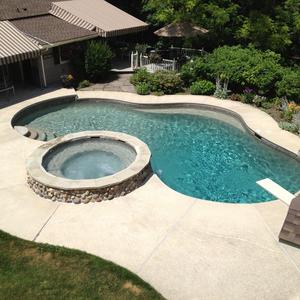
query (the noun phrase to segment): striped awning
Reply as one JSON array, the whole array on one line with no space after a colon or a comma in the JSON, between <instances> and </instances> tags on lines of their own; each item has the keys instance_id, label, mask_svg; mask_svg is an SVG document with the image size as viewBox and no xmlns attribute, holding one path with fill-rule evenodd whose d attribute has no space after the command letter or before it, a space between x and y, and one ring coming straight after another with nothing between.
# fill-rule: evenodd
<instances>
[{"instance_id":1,"label":"striped awning","mask_svg":"<svg viewBox=\"0 0 300 300\"><path fill-rule=\"evenodd\" d=\"M33 58L41 55L41 47L31 38L27 36L18 29L11 23L8 21L0 21L0 66L24 60Z\"/></svg>"},{"instance_id":2,"label":"striped awning","mask_svg":"<svg viewBox=\"0 0 300 300\"><path fill-rule=\"evenodd\" d=\"M50 13L55 16L75 25L92 31L96 31L101 37L109 37L138 32L144 30L148 27L148 24L134 17L103 0L89 0L87 6L87 1L83 0L74 0L70 1L53 2L51 8Z\"/></svg>"}]
</instances>

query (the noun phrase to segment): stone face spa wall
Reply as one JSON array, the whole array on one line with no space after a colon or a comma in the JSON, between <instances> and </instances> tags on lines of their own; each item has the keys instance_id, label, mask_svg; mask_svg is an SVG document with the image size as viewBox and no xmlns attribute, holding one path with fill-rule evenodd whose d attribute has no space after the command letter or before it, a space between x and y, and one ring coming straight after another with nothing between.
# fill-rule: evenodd
<instances>
[{"instance_id":1,"label":"stone face spa wall","mask_svg":"<svg viewBox=\"0 0 300 300\"><path fill-rule=\"evenodd\" d=\"M97 189L78 189L66 190L49 187L37 181L28 175L27 180L30 187L35 193L44 198L54 201L69 203L79 204L80 203L99 202L112 199L118 197L123 196L131 192L144 184L149 178L153 174L152 169L149 163L141 172L130 178L120 183L110 186Z\"/></svg>"}]
</instances>

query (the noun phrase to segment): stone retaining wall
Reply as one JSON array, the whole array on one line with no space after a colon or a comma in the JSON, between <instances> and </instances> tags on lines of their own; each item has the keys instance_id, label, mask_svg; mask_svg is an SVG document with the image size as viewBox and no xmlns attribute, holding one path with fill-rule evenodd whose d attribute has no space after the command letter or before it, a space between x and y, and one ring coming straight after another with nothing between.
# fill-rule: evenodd
<instances>
[{"instance_id":1,"label":"stone retaining wall","mask_svg":"<svg viewBox=\"0 0 300 300\"><path fill-rule=\"evenodd\" d=\"M130 178L120 183L110 186L97 189L84 189L78 190L74 189L70 190L66 190L49 187L37 181L28 174L27 181L30 187L35 193L44 198L54 201L79 204L79 203L100 202L106 200L110 200L117 197L123 196L131 192L144 184L152 174L152 169L149 163L141 172Z\"/></svg>"}]
</instances>

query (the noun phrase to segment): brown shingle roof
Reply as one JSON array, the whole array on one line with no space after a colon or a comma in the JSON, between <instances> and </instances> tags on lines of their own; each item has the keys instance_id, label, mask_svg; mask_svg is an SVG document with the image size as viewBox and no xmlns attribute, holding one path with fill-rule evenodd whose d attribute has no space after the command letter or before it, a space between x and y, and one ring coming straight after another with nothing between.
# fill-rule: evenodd
<instances>
[{"instance_id":1,"label":"brown shingle roof","mask_svg":"<svg viewBox=\"0 0 300 300\"><path fill-rule=\"evenodd\" d=\"M103 0L75 0L71 1L67 1L53 2L50 13L68 22L81 27L98 32L103 37L109 37L138 32L146 29L149 25L144 22L123 11L107 2Z\"/></svg>"},{"instance_id":2,"label":"brown shingle roof","mask_svg":"<svg viewBox=\"0 0 300 300\"><path fill-rule=\"evenodd\" d=\"M23 18L27 17L43 15L48 13L50 9L52 0L0 0L0 20L9 20ZM67 0L62 0L65 1Z\"/></svg>"},{"instance_id":3,"label":"brown shingle roof","mask_svg":"<svg viewBox=\"0 0 300 300\"><path fill-rule=\"evenodd\" d=\"M98 36L96 33L71 24L67 22L55 17L51 15L46 15L37 17L22 19L11 21L15 26L25 33L29 35L38 39L41 44L47 44L41 41L45 41L52 44L66 41L70 40L74 40L82 38L90 38Z\"/></svg>"}]
</instances>

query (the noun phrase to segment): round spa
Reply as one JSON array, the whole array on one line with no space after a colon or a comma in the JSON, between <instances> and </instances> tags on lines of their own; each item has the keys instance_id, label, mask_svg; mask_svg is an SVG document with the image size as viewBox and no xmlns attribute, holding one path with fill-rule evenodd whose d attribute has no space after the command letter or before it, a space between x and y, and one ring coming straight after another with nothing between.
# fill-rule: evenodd
<instances>
[{"instance_id":1,"label":"round spa","mask_svg":"<svg viewBox=\"0 0 300 300\"><path fill-rule=\"evenodd\" d=\"M92 131L66 135L56 139L37 148L27 160L28 184L39 195L43 197L54 201L80 203L97 202L104 200L109 200L127 194L142 185L152 173L150 162L151 154L147 145L140 140L134 137L123 133L104 131Z\"/></svg>"}]
</instances>

